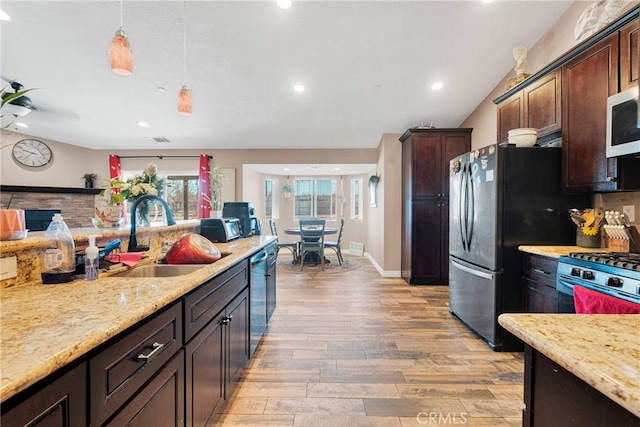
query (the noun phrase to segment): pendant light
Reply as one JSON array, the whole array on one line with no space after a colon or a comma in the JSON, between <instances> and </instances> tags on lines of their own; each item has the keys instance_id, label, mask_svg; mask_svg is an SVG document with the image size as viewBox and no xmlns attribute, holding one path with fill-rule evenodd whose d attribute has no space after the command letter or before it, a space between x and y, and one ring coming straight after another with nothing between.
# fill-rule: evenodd
<instances>
[{"instance_id":1,"label":"pendant light","mask_svg":"<svg viewBox=\"0 0 640 427\"><path fill-rule=\"evenodd\" d=\"M192 99L187 85L186 84L186 0L183 0L183 19L184 23L183 42L183 58L184 82L177 101L178 113L185 116L190 116L192 111Z\"/></svg>"},{"instance_id":2,"label":"pendant light","mask_svg":"<svg viewBox=\"0 0 640 427\"><path fill-rule=\"evenodd\" d=\"M112 71L119 75L128 76L132 74L133 70L133 54L129 42L123 29L123 0L120 0L120 28L117 30L109 48L109 58Z\"/></svg>"}]
</instances>

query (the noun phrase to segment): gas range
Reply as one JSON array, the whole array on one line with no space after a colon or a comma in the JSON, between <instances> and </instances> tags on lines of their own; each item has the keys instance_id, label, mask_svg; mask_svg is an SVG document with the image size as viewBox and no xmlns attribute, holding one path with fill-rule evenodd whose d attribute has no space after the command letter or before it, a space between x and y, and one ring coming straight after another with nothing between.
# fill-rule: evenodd
<instances>
[{"instance_id":1,"label":"gas range","mask_svg":"<svg viewBox=\"0 0 640 427\"><path fill-rule=\"evenodd\" d=\"M557 274L557 290L567 293L574 285L578 285L631 302L640 303L640 253L572 253L568 256L563 256L559 258Z\"/></svg>"}]
</instances>

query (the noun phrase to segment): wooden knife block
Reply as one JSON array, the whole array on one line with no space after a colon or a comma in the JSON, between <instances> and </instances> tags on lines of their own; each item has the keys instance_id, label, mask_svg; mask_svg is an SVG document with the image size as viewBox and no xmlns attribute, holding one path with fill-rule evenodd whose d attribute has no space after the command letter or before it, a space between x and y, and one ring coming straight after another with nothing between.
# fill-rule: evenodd
<instances>
[{"instance_id":1,"label":"wooden knife block","mask_svg":"<svg viewBox=\"0 0 640 427\"><path fill-rule=\"evenodd\" d=\"M624 253L633 252L640 252L640 236L635 226L632 226L626 229L630 235L630 239L618 239L609 237L608 245L608 249L613 252L620 252Z\"/></svg>"}]
</instances>

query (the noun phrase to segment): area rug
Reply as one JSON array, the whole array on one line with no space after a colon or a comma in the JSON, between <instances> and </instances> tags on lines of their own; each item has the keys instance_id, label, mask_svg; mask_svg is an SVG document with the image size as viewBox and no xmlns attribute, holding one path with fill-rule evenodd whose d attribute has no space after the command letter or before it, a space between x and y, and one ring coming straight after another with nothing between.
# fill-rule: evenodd
<instances>
[{"instance_id":1,"label":"area rug","mask_svg":"<svg viewBox=\"0 0 640 427\"><path fill-rule=\"evenodd\" d=\"M361 267L361 262L356 259L344 257L343 265L339 265L337 257L328 256L330 263L325 263L324 270L322 270L320 265L306 264L305 263L303 272L300 269L300 265L292 263L291 257L283 257L279 256L278 263L278 268L286 270L291 273L314 274L337 274L355 270Z\"/></svg>"}]
</instances>

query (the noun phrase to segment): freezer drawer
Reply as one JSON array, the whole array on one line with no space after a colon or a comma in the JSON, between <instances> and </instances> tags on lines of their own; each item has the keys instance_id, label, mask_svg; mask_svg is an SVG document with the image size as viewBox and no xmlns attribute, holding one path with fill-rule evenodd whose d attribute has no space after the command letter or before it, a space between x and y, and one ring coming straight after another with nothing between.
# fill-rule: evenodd
<instances>
[{"instance_id":1,"label":"freezer drawer","mask_svg":"<svg viewBox=\"0 0 640 427\"><path fill-rule=\"evenodd\" d=\"M482 269L454 258L450 256L449 277L449 310L474 331L490 343L492 347L500 344L500 332L497 320L499 303L498 298L501 281L501 274Z\"/></svg>"}]
</instances>

